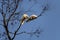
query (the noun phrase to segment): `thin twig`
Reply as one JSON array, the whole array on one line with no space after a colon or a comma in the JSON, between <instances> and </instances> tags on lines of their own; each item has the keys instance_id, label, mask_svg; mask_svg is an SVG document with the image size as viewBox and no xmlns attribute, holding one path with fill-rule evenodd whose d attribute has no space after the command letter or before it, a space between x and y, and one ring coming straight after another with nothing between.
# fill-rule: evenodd
<instances>
[{"instance_id":1,"label":"thin twig","mask_svg":"<svg viewBox=\"0 0 60 40\"><path fill-rule=\"evenodd\" d=\"M40 16L39 14L38 17L42 16L47 9L47 6L48 5L44 6L41 13L40 12Z\"/></svg>"}]
</instances>

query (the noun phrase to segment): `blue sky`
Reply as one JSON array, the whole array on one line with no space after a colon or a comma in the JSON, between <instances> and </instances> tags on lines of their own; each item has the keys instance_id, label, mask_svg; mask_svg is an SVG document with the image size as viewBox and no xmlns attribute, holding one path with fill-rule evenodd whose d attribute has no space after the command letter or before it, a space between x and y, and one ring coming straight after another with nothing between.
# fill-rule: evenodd
<instances>
[{"instance_id":1,"label":"blue sky","mask_svg":"<svg viewBox=\"0 0 60 40\"><path fill-rule=\"evenodd\" d=\"M22 3L23 5L22 5L23 10L28 10L30 8L30 10L32 10L32 12L27 12L28 15L31 15L31 14L36 14L36 15L39 15L42 9L42 4L44 6L46 3L48 3L48 10L47 11L45 11L45 14L37 19L28 23L25 23L24 25L23 24L19 32L21 31L27 31L27 32L30 32L36 30L37 28L40 27L40 29L42 29L44 31L41 33L39 38L36 37L36 36L32 36L31 38L28 34L23 34L16 36L15 40L60 40L60 18L59 18L60 17L60 0L38 0L38 2L34 5L34 2L32 2L31 3L26 0L24 0ZM1 30L0 31L1 31L1 34L3 30L1 29L2 27L0 27ZM32 5L34 5L32 8L30 8ZM19 10L19 7L17 11L21 11ZM0 17L0 19L3 17ZM35 12L34 11L35 11ZM15 25L16 26L16 25ZM15 29L15 28L14 29ZM11 31L12 31L12 30Z\"/></svg>"}]
</instances>

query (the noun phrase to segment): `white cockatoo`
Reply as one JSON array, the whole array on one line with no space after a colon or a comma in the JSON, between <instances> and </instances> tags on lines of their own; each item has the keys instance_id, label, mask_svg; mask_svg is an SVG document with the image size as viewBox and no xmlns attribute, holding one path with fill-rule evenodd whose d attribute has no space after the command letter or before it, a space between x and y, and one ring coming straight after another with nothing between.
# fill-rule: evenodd
<instances>
[{"instance_id":1,"label":"white cockatoo","mask_svg":"<svg viewBox=\"0 0 60 40\"><path fill-rule=\"evenodd\" d=\"M26 14L23 14L22 18L21 19L21 25L23 25L25 21L26 20L30 17Z\"/></svg>"},{"instance_id":2,"label":"white cockatoo","mask_svg":"<svg viewBox=\"0 0 60 40\"><path fill-rule=\"evenodd\" d=\"M34 14L30 16L26 22L28 22L37 18L38 16Z\"/></svg>"}]
</instances>

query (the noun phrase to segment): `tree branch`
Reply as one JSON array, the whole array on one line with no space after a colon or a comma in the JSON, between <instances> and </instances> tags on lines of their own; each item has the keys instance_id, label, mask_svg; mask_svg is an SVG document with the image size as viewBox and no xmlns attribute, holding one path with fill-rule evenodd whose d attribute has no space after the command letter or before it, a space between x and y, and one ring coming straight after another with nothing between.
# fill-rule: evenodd
<instances>
[{"instance_id":1,"label":"tree branch","mask_svg":"<svg viewBox=\"0 0 60 40\"><path fill-rule=\"evenodd\" d=\"M47 6L48 5L44 6L41 13L40 12L40 16L39 14L38 17L42 16L44 12L48 9Z\"/></svg>"},{"instance_id":2,"label":"tree branch","mask_svg":"<svg viewBox=\"0 0 60 40\"><path fill-rule=\"evenodd\" d=\"M14 37L13 35L12 40L15 38L17 33L21 26L21 23L20 25L14 33Z\"/></svg>"},{"instance_id":3,"label":"tree branch","mask_svg":"<svg viewBox=\"0 0 60 40\"><path fill-rule=\"evenodd\" d=\"M2 13L1 13L3 17L3 22L4 26L3 26L5 29L8 39L11 40L11 38L9 34L8 28L6 24L6 20L5 16L6 16L3 11L3 1L5 0L2 0Z\"/></svg>"},{"instance_id":4,"label":"tree branch","mask_svg":"<svg viewBox=\"0 0 60 40\"><path fill-rule=\"evenodd\" d=\"M11 18L15 13L16 9L17 10L19 3L20 0L18 0L16 6L16 7L12 13L9 17L7 22L7 26Z\"/></svg>"},{"instance_id":5,"label":"tree branch","mask_svg":"<svg viewBox=\"0 0 60 40\"><path fill-rule=\"evenodd\" d=\"M26 32L26 31L15 34L18 35L25 33L26 34L33 35L37 36L38 38L39 34L42 34L40 33L44 31L37 29L33 32ZM15 33L9 32L10 34L14 34ZM36 35L36 34L37 34L38 35Z\"/></svg>"}]
</instances>

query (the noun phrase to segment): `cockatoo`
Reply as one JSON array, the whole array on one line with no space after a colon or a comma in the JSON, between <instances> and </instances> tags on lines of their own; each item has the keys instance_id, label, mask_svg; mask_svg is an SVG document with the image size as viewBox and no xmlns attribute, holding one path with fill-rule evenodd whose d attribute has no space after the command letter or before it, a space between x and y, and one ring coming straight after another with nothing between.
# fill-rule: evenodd
<instances>
[{"instance_id":1,"label":"cockatoo","mask_svg":"<svg viewBox=\"0 0 60 40\"><path fill-rule=\"evenodd\" d=\"M30 17L26 14L23 14L22 18L21 19L21 25L23 25L25 21L26 20Z\"/></svg>"},{"instance_id":2,"label":"cockatoo","mask_svg":"<svg viewBox=\"0 0 60 40\"><path fill-rule=\"evenodd\" d=\"M37 18L38 16L33 14L33 15L30 16L26 22L28 22Z\"/></svg>"}]
</instances>

